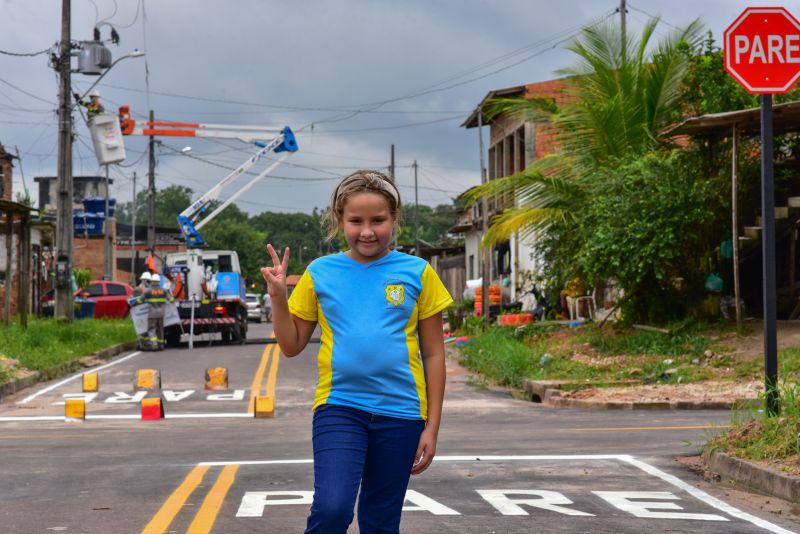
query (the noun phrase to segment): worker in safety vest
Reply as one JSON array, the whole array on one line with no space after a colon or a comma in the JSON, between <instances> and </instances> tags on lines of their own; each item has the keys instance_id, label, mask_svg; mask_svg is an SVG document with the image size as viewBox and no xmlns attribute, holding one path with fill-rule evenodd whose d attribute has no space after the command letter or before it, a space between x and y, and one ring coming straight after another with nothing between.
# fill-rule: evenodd
<instances>
[{"instance_id":1,"label":"worker in safety vest","mask_svg":"<svg viewBox=\"0 0 800 534\"><path fill-rule=\"evenodd\" d=\"M87 102L80 99L80 95L74 92L74 97L78 103L86 108L90 119L91 119L98 115L102 115L106 112L100 101L100 94L95 88L89 95L89 101Z\"/></svg>"},{"instance_id":2,"label":"worker in safety vest","mask_svg":"<svg viewBox=\"0 0 800 534\"><path fill-rule=\"evenodd\" d=\"M140 296L144 294L150 287L152 277L150 271L145 271L147 272L142 273L139 280L139 283L134 290L134 296Z\"/></svg>"},{"instance_id":3,"label":"worker in safety vest","mask_svg":"<svg viewBox=\"0 0 800 534\"><path fill-rule=\"evenodd\" d=\"M164 323L165 307L166 303L172 301L171 295L168 291L161 287L160 280L160 276L158 273L151 275L151 286L144 294L144 299L149 305L147 341L145 345L145 350L163 350L165 342L164 337Z\"/></svg>"}]
</instances>

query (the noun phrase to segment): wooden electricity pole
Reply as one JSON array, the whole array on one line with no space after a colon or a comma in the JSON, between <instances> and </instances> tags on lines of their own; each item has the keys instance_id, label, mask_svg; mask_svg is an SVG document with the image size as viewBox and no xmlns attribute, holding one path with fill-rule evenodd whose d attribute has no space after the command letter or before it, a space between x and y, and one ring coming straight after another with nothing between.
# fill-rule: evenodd
<instances>
[{"instance_id":1,"label":"wooden electricity pole","mask_svg":"<svg viewBox=\"0 0 800 534\"><path fill-rule=\"evenodd\" d=\"M59 124L58 147L57 180L57 241L55 307L55 317L62 321L71 322L73 318L73 298L71 284L73 257L73 199L72 166L72 108L70 99L71 93L71 31L70 22L71 0L62 0L62 21L58 63L59 81Z\"/></svg>"}]
</instances>

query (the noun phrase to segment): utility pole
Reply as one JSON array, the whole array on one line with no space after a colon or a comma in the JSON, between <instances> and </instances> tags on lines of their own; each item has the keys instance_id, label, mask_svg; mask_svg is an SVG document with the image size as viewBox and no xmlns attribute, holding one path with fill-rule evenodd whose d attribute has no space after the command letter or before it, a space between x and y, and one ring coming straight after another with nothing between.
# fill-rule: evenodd
<instances>
[{"instance_id":1,"label":"utility pole","mask_svg":"<svg viewBox=\"0 0 800 534\"><path fill-rule=\"evenodd\" d=\"M390 159L389 176L394 183L395 181L395 145L391 143L390 148Z\"/></svg>"},{"instance_id":2,"label":"utility pole","mask_svg":"<svg viewBox=\"0 0 800 534\"><path fill-rule=\"evenodd\" d=\"M105 164L105 213L104 222L105 226L104 239L104 274L103 279L108 281L113 279L113 261L112 230L113 226L109 216L109 198L110 194L109 165Z\"/></svg>"},{"instance_id":3,"label":"utility pole","mask_svg":"<svg viewBox=\"0 0 800 534\"><path fill-rule=\"evenodd\" d=\"M71 88L71 0L62 0L62 21L58 63L59 83L59 123L57 181L57 241L55 307L55 317L62 321L73 322L73 298L71 286L73 255L73 194L72 171L72 108L70 100Z\"/></svg>"},{"instance_id":4,"label":"utility pole","mask_svg":"<svg viewBox=\"0 0 800 534\"><path fill-rule=\"evenodd\" d=\"M132 202L131 247L131 265L132 285L134 288L137 284L135 266L136 244L136 213L137 209L136 194L136 181L137 175L134 170L133 177L133 197Z\"/></svg>"},{"instance_id":5,"label":"utility pole","mask_svg":"<svg viewBox=\"0 0 800 534\"><path fill-rule=\"evenodd\" d=\"M490 326L489 300L490 254L489 247L481 241L482 261L481 275L482 279L481 306L485 326ZM482 131L483 121L482 103L478 110L478 125L481 175L481 184L487 183L487 178L484 160L484 147ZM488 229L488 199L484 194L481 199L481 213L482 241L485 236Z\"/></svg>"},{"instance_id":6,"label":"utility pole","mask_svg":"<svg viewBox=\"0 0 800 534\"><path fill-rule=\"evenodd\" d=\"M626 0L620 0L620 6L619 8L621 20L621 31L623 52L624 54L624 50L626 42L626 14L627 10L626 5Z\"/></svg>"},{"instance_id":7,"label":"utility pole","mask_svg":"<svg viewBox=\"0 0 800 534\"><path fill-rule=\"evenodd\" d=\"M416 256L421 256L420 248L419 231L419 214L418 191L418 184L417 173L418 167L416 159L413 163L414 175L415 201L415 246Z\"/></svg>"},{"instance_id":8,"label":"utility pole","mask_svg":"<svg viewBox=\"0 0 800 534\"><path fill-rule=\"evenodd\" d=\"M155 137L151 135L149 138L149 162L148 183L147 198L148 206L147 248L150 254L154 254L155 248L155 195L156 191L155 182ZM149 115L150 123L154 123L154 111L150 110Z\"/></svg>"}]
</instances>

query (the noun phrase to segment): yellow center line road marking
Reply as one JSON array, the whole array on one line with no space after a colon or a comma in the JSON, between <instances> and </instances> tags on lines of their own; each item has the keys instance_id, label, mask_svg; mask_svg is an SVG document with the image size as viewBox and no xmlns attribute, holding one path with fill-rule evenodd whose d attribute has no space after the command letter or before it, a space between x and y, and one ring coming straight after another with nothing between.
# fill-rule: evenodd
<instances>
[{"instance_id":1,"label":"yellow center line road marking","mask_svg":"<svg viewBox=\"0 0 800 534\"><path fill-rule=\"evenodd\" d=\"M563 429L569 431L637 431L660 430L696 429L721 429L730 427L728 425L699 425L695 426L662 426L640 427L606 427L584 428Z\"/></svg>"},{"instance_id":2,"label":"yellow center line road marking","mask_svg":"<svg viewBox=\"0 0 800 534\"><path fill-rule=\"evenodd\" d=\"M264 350L258 367L252 382L250 391L251 391L248 409L248 414L254 414L254 405L255 397L259 394L262 381L270 356L271 352L273 352L276 345L267 345Z\"/></svg>"},{"instance_id":3,"label":"yellow center line road marking","mask_svg":"<svg viewBox=\"0 0 800 534\"><path fill-rule=\"evenodd\" d=\"M275 390L280 357L280 348L276 343L274 346L273 355L266 387L266 395L275 399Z\"/></svg>"},{"instance_id":4,"label":"yellow center line road marking","mask_svg":"<svg viewBox=\"0 0 800 534\"><path fill-rule=\"evenodd\" d=\"M217 480L207 495L195 517L188 529L186 534L208 534L213 526L219 511L229 490L235 479L236 473L239 467L237 464L224 467Z\"/></svg>"},{"instance_id":5,"label":"yellow center line road marking","mask_svg":"<svg viewBox=\"0 0 800 534\"><path fill-rule=\"evenodd\" d=\"M188 474L180 486L176 488L149 523L146 525L141 534L164 534L186 501L193 492L200 484L209 468L209 466L200 466L198 465Z\"/></svg>"}]
</instances>

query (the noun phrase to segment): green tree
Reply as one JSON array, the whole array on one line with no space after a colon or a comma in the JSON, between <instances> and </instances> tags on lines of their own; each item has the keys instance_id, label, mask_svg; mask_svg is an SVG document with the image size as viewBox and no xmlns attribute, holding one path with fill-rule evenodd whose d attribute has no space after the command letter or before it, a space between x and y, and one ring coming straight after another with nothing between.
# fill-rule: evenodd
<instances>
[{"instance_id":1,"label":"green tree","mask_svg":"<svg viewBox=\"0 0 800 534\"><path fill-rule=\"evenodd\" d=\"M269 241L282 256L282 250L287 246L291 248L289 270L290 274L300 274L312 260L328 252L330 247L322 240L319 214L315 208L312 214L264 212L251 218L253 227L263 232L267 238L264 245ZM262 256L266 262L267 256L264 248L262 246Z\"/></svg>"},{"instance_id":2,"label":"green tree","mask_svg":"<svg viewBox=\"0 0 800 534\"><path fill-rule=\"evenodd\" d=\"M434 207L419 205L419 238L428 243L439 245L457 244L464 239L449 234L449 228L453 226L456 212L454 205L441 204ZM398 242L405 246L415 246L415 220L417 216L417 207L413 205L405 205L401 221Z\"/></svg>"},{"instance_id":3,"label":"green tree","mask_svg":"<svg viewBox=\"0 0 800 534\"><path fill-rule=\"evenodd\" d=\"M518 232L526 236L545 230L553 223L569 223L584 202L589 201L581 184L576 179L590 176L599 169L614 164L615 159L643 153L663 146L667 142L659 137L659 132L672 121L680 104L681 81L689 62L679 45L686 43L693 49L701 35L701 23L696 20L683 29L675 31L654 46L649 46L659 19L648 20L639 39L628 33L624 39L617 23L608 23L584 29L580 37L567 47L578 56L578 64L559 72L565 75L570 102L560 108L548 99L494 99L485 111L492 117L505 113L535 120L549 120L559 143L559 150L536 161L522 172L490 182L476 189L471 198L475 201L482 196L508 192L516 196L519 205L506 210L494 220L484 239L486 244L501 241Z\"/></svg>"},{"instance_id":4,"label":"green tree","mask_svg":"<svg viewBox=\"0 0 800 534\"><path fill-rule=\"evenodd\" d=\"M155 203L155 226L160 226L178 228L177 216L191 204L194 190L185 186L172 185L165 188L156 190ZM147 190L137 192L136 198L136 219L137 225L147 224L148 213L147 208ZM133 207L131 201L117 206L116 216L119 221L129 225L132 221Z\"/></svg>"}]
</instances>

